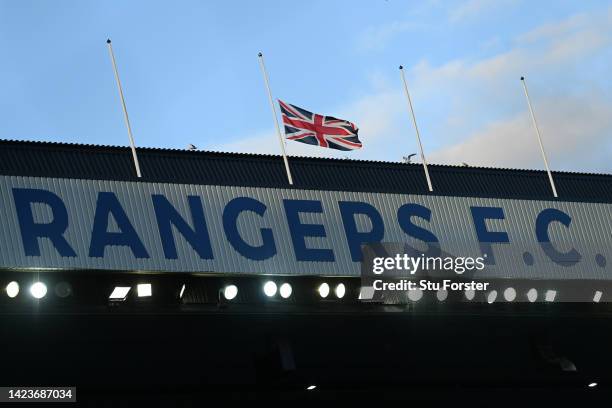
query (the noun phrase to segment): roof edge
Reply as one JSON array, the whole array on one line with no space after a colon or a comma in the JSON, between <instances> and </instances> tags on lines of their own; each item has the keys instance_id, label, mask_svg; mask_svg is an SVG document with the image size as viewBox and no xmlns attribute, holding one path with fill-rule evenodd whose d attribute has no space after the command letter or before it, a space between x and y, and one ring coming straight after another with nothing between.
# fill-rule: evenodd
<instances>
[{"instance_id":1,"label":"roof edge","mask_svg":"<svg viewBox=\"0 0 612 408\"><path fill-rule=\"evenodd\" d=\"M151 147L137 147L136 150L144 152L162 154L206 155L207 156L227 157L228 156L245 159L269 159L273 160L280 159L281 155L258 153L230 152L224 151L202 150L190 150L173 148ZM129 151L129 146L88 144L84 143L35 140L0 139L0 145L5 144L16 144L25 147L33 146L71 149L78 148L82 148L102 150ZM327 162L348 163L356 165L363 164L365 165L372 164L397 167L414 166L420 167L421 163L406 163L390 161L355 159L343 159L307 156L293 156L289 155L289 157L295 160L304 160L316 162ZM453 169L463 171L468 170L520 172L528 174L536 174L546 173L546 170L532 169L477 166L462 166L446 164L440 164L428 163L428 166L441 169L451 170ZM564 171L550 170L555 174L574 176L587 176L612 177L612 173L598 173L571 171Z\"/></svg>"}]
</instances>

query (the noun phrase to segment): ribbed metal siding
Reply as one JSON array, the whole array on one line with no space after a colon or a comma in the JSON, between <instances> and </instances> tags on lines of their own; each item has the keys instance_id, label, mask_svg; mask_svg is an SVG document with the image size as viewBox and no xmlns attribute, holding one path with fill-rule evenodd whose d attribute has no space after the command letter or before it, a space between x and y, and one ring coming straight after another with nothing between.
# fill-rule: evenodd
<instances>
[{"instance_id":1,"label":"ribbed metal siding","mask_svg":"<svg viewBox=\"0 0 612 408\"><path fill-rule=\"evenodd\" d=\"M513 244L494 245L495 255L503 266L487 270L487 276L526 278L586 278L609 279L612 262L612 205L608 204L411 195L259 188L232 186L214 186L65 179L0 176L0 268L65 268L123 270L277 274L359 275L359 264L351 262L337 201L360 201L369 203L378 209L385 223L385 242L407 242L417 247L423 245L402 232L397 221L397 209L405 203L418 203L432 209L431 223L415 218L416 223L432 231L439 239L444 251L459 256L480 256L469 206L502 206L507 217L504 221L493 220L488 223L489 230L506 230ZM40 239L42 257L24 257L12 193L12 187L48 189L63 198L70 215L70 227L65 236L78 254L79 258L61 258L46 239ZM190 218L186 196L195 195L202 197L215 260L201 260L179 234L175 234L179 259L169 260L164 258L151 200L151 194L164 194L188 221ZM101 191L114 191L150 254L151 259L135 259L127 248L107 246L105 258L88 258L88 252L97 195ZM259 227L269 227L273 229L278 255L263 261L248 260L236 252L227 241L222 224L223 209L229 200L241 196L252 197L266 204L268 208L264 218L248 212L243 213L239 220L239 229L244 239L253 244L259 243ZM321 200L324 214L302 214L302 223L323 223L327 233L327 238L307 239L308 247L332 248L337 262L296 262L282 202L283 198ZM555 267L536 246L535 219L540 210L551 207L560 209L574 217L569 230L555 222L550 227L552 240L563 249L573 245L583 254L583 261L573 268ZM32 208L38 222L49 221L50 214L45 206L36 204ZM535 266L525 266L522 261L523 250L532 252L536 261ZM598 267L593 259L599 252L609 260L605 268ZM358 217L358 228L369 230L369 220Z\"/></svg>"},{"instance_id":2,"label":"ribbed metal siding","mask_svg":"<svg viewBox=\"0 0 612 408\"><path fill-rule=\"evenodd\" d=\"M7 175L150 182L214 185L289 188L280 156L273 156L149 149L137 149L144 178L139 179L135 177L131 154L128 148L8 141L0 141L0 174ZM295 182L294 189L422 194L427 191L422 166L415 164L408 164L290 157L290 164ZM431 165L430 170L435 191L432 195L529 199L550 199L552 195L546 174L540 171L487 169ZM574 173L553 173L561 199L567 201L604 202L612 203L612 176Z\"/></svg>"}]
</instances>

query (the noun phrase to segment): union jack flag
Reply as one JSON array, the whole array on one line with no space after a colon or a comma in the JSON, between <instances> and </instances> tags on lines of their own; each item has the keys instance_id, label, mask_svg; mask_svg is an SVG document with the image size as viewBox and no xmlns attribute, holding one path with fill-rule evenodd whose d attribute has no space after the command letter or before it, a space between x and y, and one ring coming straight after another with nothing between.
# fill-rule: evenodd
<instances>
[{"instance_id":1,"label":"union jack flag","mask_svg":"<svg viewBox=\"0 0 612 408\"><path fill-rule=\"evenodd\" d=\"M279 100L285 132L287 139L318 146L340 150L352 150L361 148L362 144L358 138L358 128L351 122L310 112L298 107Z\"/></svg>"}]
</instances>

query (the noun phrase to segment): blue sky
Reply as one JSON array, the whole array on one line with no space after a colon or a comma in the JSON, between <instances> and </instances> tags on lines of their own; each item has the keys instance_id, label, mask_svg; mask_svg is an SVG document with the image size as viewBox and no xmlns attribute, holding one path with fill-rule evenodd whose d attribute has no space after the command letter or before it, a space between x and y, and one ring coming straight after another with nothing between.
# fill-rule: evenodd
<instances>
[{"instance_id":1,"label":"blue sky","mask_svg":"<svg viewBox=\"0 0 612 408\"><path fill-rule=\"evenodd\" d=\"M126 145L127 137L105 40L112 38L136 142L140 146L184 148L191 142L202 149L278 154L279 149L257 59L258 50L265 54L274 96L314 111L351 120L359 126L364 149L352 152L339 152L288 142L288 154L396 161L417 150L397 67L404 64L426 152L430 162L525 168L542 168L519 77L526 75L552 169L612 173L612 9L609 1L523 1L519 0L409 1L388 0L284 2L276 1L62 1L0 0L0 138Z\"/></svg>"}]
</instances>

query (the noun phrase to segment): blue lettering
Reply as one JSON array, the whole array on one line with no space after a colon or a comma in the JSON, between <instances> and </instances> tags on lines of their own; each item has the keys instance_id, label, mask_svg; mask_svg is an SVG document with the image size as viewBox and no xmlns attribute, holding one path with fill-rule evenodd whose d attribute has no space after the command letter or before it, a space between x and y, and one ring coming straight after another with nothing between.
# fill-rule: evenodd
<instances>
[{"instance_id":1,"label":"blue lettering","mask_svg":"<svg viewBox=\"0 0 612 408\"><path fill-rule=\"evenodd\" d=\"M250 211L255 212L258 216L263 216L267 208L266 205L257 200L246 197L239 197L230 201L226 206L223 213L223 223L226 236L228 240L235 250L245 257L254 260L263 260L271 257L276 254L276 248L272 231L270 228L263 228L260 230L262 241L262 245L258 246L251 246L243 240L239 233L237 223L238 216L244 211Z\"/></svg>"},{"instance_id":2,"label":"blue lettering","mask_svg":"<svg viewBox=\"0 0 612 408\"><path fill-rule=\"evenodd\" d=\"M76 257L76 254L63 235L68 227L69 223L67 210L60 197L50 191L38 189L29 189L13 188L12 191L17 214L18 221L20 226L23 248L26 256L41 256L38 238L48 238L58 252L63 257ZM53 220L48 223L35 223L31 204L38 203L45 204L50 207L53 215Z\"/></svg>"},{"instance_id":3,"label":"blue lettering","mask_svg":"<svg viewBox=\"0 0 612 408\"><path fill-rule=\"evenodd\" d=\"M580 261L581 257L580 253L574 248L564 253L557 250L551 243L548 230L551 222L556 221L561 223L568 228L571 222L571 218L568 214L556 209L550 208L544 210L537 216L536 223L536 235L537 239L545 253L552 261L561 266L569 267L574 265Z\"/></svg>"},{"instance_id":4,"label":"blue lettering","mask_svg":"<svg viewBox=\"0 0 612 408\"><path fill-rule=\"evenodd\" d=\"M438 239L434 234L428 230L416 225L411 221L411 217L419 217L429 222L431 219L431 210L424 206L417 204L406 204L399 207L397 214L398 222L402 230L408 235L429 244L428 245L427 256L440 256L440 246L436 244L440 241ZM409 247L415 252L415 248Z\"/></svg>"},{"instance_id":5,"label":"blue lettering","mask_svg":"<svg viewBox=\"0 0 612 408\"><path fill-rule=\"evenodd\" d=\"M295 200L285 199L284 204L287 220L293 244L295 254L298 261L308 261L331 262L335 260L332 249L322 249L306 248L305 237L326 237L326 232L324 226L319 224L303 224L300 220L299 213L323 213L321 201L309 200Z\"/></svg>"},{"instance_id":6,"label":"blue lettering","mask_svg":"<svg viewBox=\"0 0 612 408\"><path fill-rule=\"evenodd\" d=\"M509 238L507 232L503 231L488 231L486 224L486 220L491 219L505 219L503 208L499 207L470 207L474 225L482 254L487 254L486 264L495 264L495 260L491 243L509 243Z\"/></svg>"},{"instance_id":7,"label":"blue lettering","mask_svg":"<svg viewBox=\"0 0 612 408\"><path fill-rule=\"evenodd\" d=\"M479 242L486 243L506 243L510 241L507 233L502 231L498 232L488 231L486 224L486 220L491 219L505 219L502 207L471 207L470 206L474 225Z\"/></svg>"},{"instance_id":8,"label":"blue lettering","mask_svg":"<svg viewBox=\"0 0 612 408\"><path fill-rule=\"evenodd\" d=\"M89 257L104 257L105 250L106 246L125 246L129 247L136 258L149 258L149 255L125 212L114 193L110 192L100 192L98 195L91 239L89 253ZM121 232L108 232L109 215L112 215Z\"/></svg>"},{"instance_id":9,"label":"blue lettering","mask_svg":"<svg viewBox=\"0 0 612 408\"><path fill-rule=\"evenodd\" d=\"M362 202L338 201L339 207L349 248L353 262L360 262L362 258L361 244L366 243L373 243L382 241L384 237L384 224L381 216L375 207L369 204ZM367 216L370 220L373 228L368 232L358 232L355 220L355 214L361 214Z\"/></svg>"},{"instance_id":10,"label":"blue lettering","mask_svg":"<svg viewBox=\"0 0 612 408\"><path fill-rule=\"evenodd\" d=\"M153 194L152 200L163 249L166 259L178 259L176 245L173 234L172 225L178 231L198 254L201 259L213 259L213 255L201 200L199 196L188 196L188 201L194 228L191 228L164 195Z\"/></svg>"}]
</instances>

